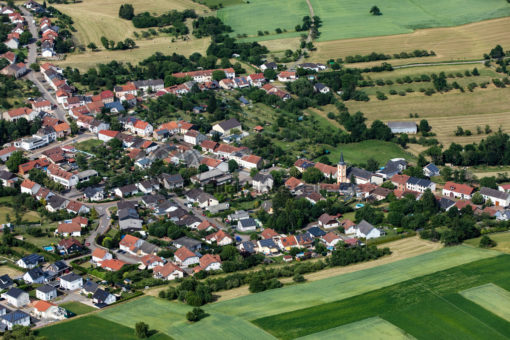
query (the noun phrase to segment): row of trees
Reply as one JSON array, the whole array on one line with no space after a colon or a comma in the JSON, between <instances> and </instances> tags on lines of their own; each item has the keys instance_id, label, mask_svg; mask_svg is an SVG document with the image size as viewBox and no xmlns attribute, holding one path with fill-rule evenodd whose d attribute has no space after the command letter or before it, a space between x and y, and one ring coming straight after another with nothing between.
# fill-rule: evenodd
<instances>
[{"instance_id":1,"label":"row of trees","mask_svg":"<svg viewBox=\"0 0 510 340\"><path fill-rule=\"evenodd\" d=\"M108 40L106 37L102 36L100 40L105 49L110 50L123 50L132 49L136 47L136 44L133 39L129 38L127 38L123 41L119 41L116 43L112 40Z\"/></svg>"},{"instance_id":2,"label":"row of trees","mask_svg":"<svg viewBox=\"0 0 510 340\"><path fill-rule=\"evenodd\" d=\"M359 55L349 56L345 57L345 63L355 63L376 61L380 60L399 59L413 58L420 57L435 56L435 51L419 50L418 49L410 52L404 52L396 53L392 55L388 54L373 52L367 55Z\"/></svg>"}]
</instances>

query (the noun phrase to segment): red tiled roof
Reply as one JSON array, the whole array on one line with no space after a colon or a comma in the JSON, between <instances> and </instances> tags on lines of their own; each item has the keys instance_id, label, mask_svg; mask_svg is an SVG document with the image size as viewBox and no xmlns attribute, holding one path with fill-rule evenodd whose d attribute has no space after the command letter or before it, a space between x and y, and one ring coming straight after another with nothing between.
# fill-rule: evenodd
<instances>
[{"instance_id":1,"label":"red tiled roof","mask_svg":"<svg viewBox=\"0 0 510 340\"><path fill-rule=\"evenodd\" d=\"M261 163L262 158L258 156L254 155L248 155L243 157L242 156L242 160L249 163L254 164L259 164L260 161Z\"/></svg>"},{"instance_id":2,"label":"red tiled roof","mask_svg":"<svg viewBox=\"0 0 510 340\"><path fill-rule=\"evenodd\" d=\"M72 222L70 223L61 223L58 225L57 232L60 233L66 233L81 232L81 227L79 224Z\"/></svg>"},{"instance_id":3,"label":"red tiled roof","mask_svg":"<svg viewBox=\"0 0 510 340\"><path fill-rule=\"evenodd\" d=\"M407 175L402 175L396 174L391 178L391 182L394 183L400 184L401 185L405 185L409 179L411 177Z\"/></svg>"},{"instance_id":4,"label":"red tiled roof","mask_svg":"<svg viewBox=\"0 0 510 340\"><path fill-rule=\"evenodd\" d=\"M21 187L27 188L28 189L32 189L36 184L36 183L28 179L26 179L21 183Z\"/></svg>"},{"instance_id":5,"label":"red tiled roof","mask_svg":"<svg viewBox=\"0 0 510 340\"><path fill-rule=\"evenodd\" d=\"M214 263L221 263L221 260L219 255L206 254L199 260L200 262L200 267L202 267L204 269L208 267L210 265Z\"/></svg>"},{"instance_id":6,"label":"red tiled roof","mask_svg":"<svg viewBox=\"0 0 510 340\"><path fill-rule=\"evenodd\" d=\"M4 149L0 150L0 156L3 156L9 154L18 150L19 149L14 146L9 146L11 147L8 147Z\"/></svg>"},{"instance_id":7,"label":"red tiled roof","mask_svg":"<svg viewBox=\"0 0 510 340\"><path fill-rule=\"evenodd\" d=\"M207 157L205 157L201 159L200 163L203 164L207 165L208 167L215 168L221 163L221 160L219 160Z\"/></svg>"},{"instance_id":8,"label":"red tiled roof","mask_svg":"<svg viewBox=\"0 0 510 340\"><path fill-rule=\"evenodd\" d=\"M33 110L30 108L26 107L23 107L14 109L8 111L8 115L12 118L13 118L24 115L29 115Z\"/></svg>"},{"instance_id":9,"label":"red tiled roof","mask_svg":"<svg viewBox=\"0 0 510 340\"><path fill-rule=\"evenodd\" d=\"M136 237L131 235L125 235L118 245L121 245L130 248L130 249L135 247L136 242L140 239Z\"/></svg>"},{"instance_id":10,"label":"red tiled roof","mask_svg":"<svg viewBox=\"0 0 510 340\"><path fill-rule=\"evenodd\" d=\"M468 185L464 184L459 184L449 181L445 183L444 188L444 189L458 193L466 195L470 195L474 192L474 188Z\"/></svg>"},{"instance_id":11,"label":"red tiled roof","mask_svg":"<svg viewBox=\"0 0 510 340\"><path fill-rule=\"evenodd\" d=\"M77 216L73 218L72 221L73 222L77 223L81 225L87 225L88 223L88 219L82 216Z\"/></svg>"},{"instance_id":12,"label":"red tiled roof","mask_svg":"<svg viewBox=\"0 0 510 340\"><path fill-rule=\"evenodd\" d=\"M120 133L119 131L109 130L101 130L97 133L113 138L114 138Z\"/></svg>"},{"instance_id":13,"label":"red tiled roof","mask_svg":"<svg viewBox=\"0 0 510 340\"><path fill-rule=\"evenodd\" d=\"M40 300L37 301L33 303L33 307L38 311L40 312L44 312L48 310L50 307L55 306L57 306L54 304L46 301Z\"/></svg>"},{"instance_id":14,"label":"red tiled roof","mask_svg":"<svg viewBox=\"0 0 510 340\"><path fill-rule=\"evenodd\" d=\"M105 260L101 262L101 267L110 269L113 271L117 271L121 269L126 263L120 260L116 259L108 259L110 260Z\"/></svg>"},{"instance_id":15,"label":"red tiled roof","mask_svg":"<svg viewBox=\"0 0 510 340\"><path fill-rule=\"evenodd\" d=\"M281 242L283 247L290 247L295 246L298 244L295 236L291 235L292 236L289 236L281 238Z\"/></svg>"},{"instance_id":16,"label":"red tiled roof","mask_svg":"<svg viewBox=\"0 0 510 340\"><path fill-rule=\"evenodd\" d=\"M335 240L340 239L340 237L336 234L332 232L330 232L328 233L322 237L325 242L330 243Z\"/></svg>"},{"instance_id":17,"label":"red tiled roof","mask_svg":"<svg viewBox=\"0 0 510 340\"><path fill-rule=\"evenodd\" d=\"M270 228L267 228L262 231L261 236L264 239L268 239L279 236L279 234L274 230Z\"/></svg>"},{"instance_id":18,"label":"red tiled roof","mask_svg":"<svg viewBox=\"0 0 510 340\"><path fill-rule=\"evenodd\" d=\"M99 248L95 248L93 252L92 253L92 257L96 257L102 259L104 258L107 253L107 251L103 249Z\"/></svg>"},{"instance_id":19,"label":"red tiled roof","mask_svg":"<svg viewBox=\"0 0 510 340\"><path fill-rule=\"evenodd\" d=\"M337 170L337 168L336 167L325 164L319 162L315 164L314 167L318 169L324 174L329 175L327 176L336 174Z\"/></svg>"},{"instance_id":20,"label":"red tiled roof","mask_svg":"<svg viewBox=\"0 0 510 340\"><path fill-rule=\"evenodd\" d=\"M162 277L166 277L173 273L173 272L178 271L182 272L184 271L173 263L172 262L168 262L163 266L158 266L153 269L153 273L161 275Z\"/></svg>"},{"instance_id":21,"label":"red tiled roof","mask_svg":"<svg viewBox=\"0 0 510 340\"><path fill-rule=\"evenodd\" d=\"M133 126L135 127L133 128L140 129L144 130L149 124L148 122L142 121L141 120L137 120Z\"/></svg>"},{"instance_id":22,"label":"red tiled roof","mask_svg":"<svg viewBox=\"0 0 510 340\"><path fill-rule=\"evenodd\" d=\"M184 261L189 258L191 257L195 257L196 255L190 250L186 247L184 246L180 248L174 253L174 256L182 261Z\"/></svg>"},{"instance_id":23,"label":"red tiled roof","mask_svg":"<svg viewBox=\"0 0 510 340\"><path fill-rule=\"evenodd\" d=\"M73 238L68 238L70 239L63 239L59 242L59 246L66 248L64 249L69 249L71 246L76 245L79 247L83 247L81 243L77 240Z\"/></svg>"},{"instance_id":24,"label":"red tiled roof","mask_svg":"<svg viewBox=\"0 0 510 340\"><path fill-rule=\"evenodd\" d=\"M300 185L304 184L303 183L302 181L294 177L290 177L285 183L284 185L290 189L292 190L299 186Z\"/></svg>"},{"instance_id":25,"label":"red tiled roof","mask_svg":"<svg viewBox=\"0 0 510 340\"><path fill-rule=\"evenodd\" d=\"M65 123L61 123L54 126L53 127L56 132L69 131L70 131L70 127L68 123L64 122Z\"/></svg>"}]
</instances>

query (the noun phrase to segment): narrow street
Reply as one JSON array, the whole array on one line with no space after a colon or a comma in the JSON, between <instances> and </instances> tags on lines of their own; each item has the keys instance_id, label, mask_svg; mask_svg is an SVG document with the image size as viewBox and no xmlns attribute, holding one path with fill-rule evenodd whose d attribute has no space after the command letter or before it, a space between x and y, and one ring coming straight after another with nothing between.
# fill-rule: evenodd
<instances>
[{"instance_id":1,"label":"narrow street","mask_svg":"<svg viewBox=\"0 0 510 340\"><path fill-rule=\"evenodd\" d=\"M48 90L41 81L43 77L40 72L30 71L25 77L34 83L37 87L41 93L44 98L52 103L55 107L54 112L58 119L68 122L67 118L66 118L64 109L60 106L56 99ZM34 19L31 13L24 7L20 6L20 9L25 17L28 24L29 30L34 38L32 43L28 45L28 66L29 66L37 61L37 47L36 43L38 36L38 32L34 22Z\"/></svg>"}]
</instances>

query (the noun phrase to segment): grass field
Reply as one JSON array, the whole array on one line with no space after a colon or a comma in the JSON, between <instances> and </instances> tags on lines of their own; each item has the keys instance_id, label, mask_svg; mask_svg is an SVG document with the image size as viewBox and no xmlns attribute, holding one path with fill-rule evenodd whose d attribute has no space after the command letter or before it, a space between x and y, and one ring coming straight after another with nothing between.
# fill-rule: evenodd
<instances>
[{"instance_id":1,"label":"grass field","mask_svg":"<svg viewBox=\"0 0 510 340\"><path fill-rule=\"evenodd\" d=\"M299 340L333 340L341 338L346 340L369 339L373 340L380 339L392 339L396 340L413 339L412 337L390 323L378 317L373 317L360 321L345 325L299 338Z\"/></svg>"},{"instance_id":2,"label":"grass field","mask_svg":"<svg viewBox=\"0 0 510 340\"><path fill-rule=\"evenodd\" d=\"M493 249L506 253L510 253L510 232L500 232L502 233L497 233L486 235L488 236L493 240L497 242L497 246L493 248ZM464 243L478 248L481 237L473 239L467 240Z\"/></svg>"},{"instance_id":3,"label":"grass field","mask_svg":"<svg viewBox=\"0 0 510 340\"><path fill-rule=\"evenodd\" d=\"M510 17L488 20L455 27L447 27L417 30L413 33L352 39L317 42L317 51L311 54L310 61L323 62L331 58L336 58L359 54L364 55L374 52L383 53L397 53L419 49L433 50L437 56L431 57L408 59L399 59L391 60L391 64L396 65L420 62L433 62L455 60L478 60L493 47L498 44L505 46L510 45L510 35L507 34L510 23ZM379 64L382 62L375 62L372 64ZM372 63L365 63L362 65L369 65ZM480 5L485 2L479 1Z\"/></svg>"},{"instance_id":4,"label":"grass field","mask_svg":"<svg viewBox=\"0 0 510 340\"><path fill-rule=\"evenodd\" d=\"M209 316L194 325L185 321L185 313L192 308L177 302L170 302L153 297L144 297L119 305L107 308L93 316L108 320L115 325L119 324L132 328L135 322L142 321L148 323L150 327L168 335L175 339L275 339L271 335L248 321L265 317L330 303L400 283L407 280L481 259L491 258L501 253L463 246L446 248L404 260L346 274L306 283L301 285L293 285L278 289L211 304L203 307ZM83 327L87 319L81 318L47 328L55 332L55 327L77 324L77 328ZM393 321L383 318L398 327L404 329ZM352 322L375 316L371 315Z\"/></svg>"},{"instance_id":5,"label":"grass field","mask_svg":"<svg viewBox=\"0 0 510 340\"><path fill-rule=\"evenodd\" d=\"M235 34L246 34L250 36L257 37L251 40L266 40L296 37L305 32L295 32L295 26L302 23L302 18L310 13L305 0L281 0L277 1L269 0L250 0L249 3L245 3L226 7L218 11L217 15L228 25L232 27ZM289 33L277 34L275 33L275 28L286 29ZM260 37L256 36L258 31L267 31L271 34Z\"/></svg>"},{"instance_id":6,"label":"grass field","mask_svg":"<svg viewBox=\"0 0 510 340\"><path fill-rule=\"evenodd\" d=\"M373 16L368 12L373 5L372 1L346 0L341 1L331 0L310 0L315 14L323 20L319 41L329 41L343 39L392 35L410 33L417 29L437 27L451 27L489 19L505 17L510 15L510 9L504 0L447 0L438 1L426 0L417 3L411 0L401 1L397 3L391 0L382 0L377 3L383 14L382 16ZM310 14L305 1L287 0L274 1L268 0L253 0L248 3L229 6L218 11L218 16L234 29L235 33L246 34L253 36L258 40L265 40L279 38L274 32L277 27L290 31L301 22L302 17ZM272 35L257 36L258 30L269 31ZM299 35L299 32L284 34L286 39L291 34ZM278 13L278 20L274 20L274 13ZM457 13L453 17L450 13Z\"/></svg>"},{"instance_id":7,"label":"grass field","mask_svg":"<svg viewBox=\"0 0 510 340\"><path fill-rule=\"evenodd\" d=\"M0 206L0 224L7 223L7 216L9 216L11 221L15 221L15 212L13 208L4 206ZM29 211L27 212L22 214L22 221L30 223L37 222L41 221L40 220L40 216L37 212L33 211Z\"/></svg>"},{"instance_id":8,"label":"grass field","mask_svg":"<svg viewBox=\"0 0 510 340\"><path fill-rule=\"evenodd\" d=\"M83 304L79 302L70 302L62 304L59 306L77 315L81 315L89 313L97 310L96 308Z\"/></svg>"},{"instance_id":9,"label":"grass field","mask_svg":"<svg viewBox=\"0 0 510 340\"><path fill-rule=\"evenodd\" d=\"M420 339L455 338L463 339L486 338L505 339L510 330L510 323L487 311L458 294L461 291L492 282L506 289L510 288L509 255L503 255L473 262L428 275L419 277L349 298L326 304L254 320L254 323L281 339L289 339L319 332L376 316L380 317L413 336Z\"/></svg>"},{"instance_id":10,"label":"grass field","mask_svg":"<svg viewBox=\"0 0 510 340\"><path fill-rule=\"evenodd\" d=\"M132 328L121 325L93 315L94 316L87 316L68 322L64 322L38 330L38 335L43 336L51 340L69 339L70 338L77 340L87 340L91 339L100 340L134 340L139 339L135 333L133 324ZM161 333L157 333L149 337L150 340L171 340L171 338L165 334Z\"/></svg>"},{"instance_id":11,"label":"grass field","mask_svg":"<svg viewBox=\"0 0 510 340\"><path fill-rule=\"evenodd\" d=\"M485 285L468 289L461 292L461 295L479 305L489 311L510 322L510 292L491 283Z\"/></svg>"},{"instance_id":12,"label":"grass field","mask_svg":"<svg viewBox=\"0 0 510 340\"><path fill-rule=\"evenodd\" d=\"M0 276L8 274L11 278L14 278L20 276L24 274L23 272L16 269L12 267L5 265L1 265L0 268Z\"/></svg>"}]
</instances>

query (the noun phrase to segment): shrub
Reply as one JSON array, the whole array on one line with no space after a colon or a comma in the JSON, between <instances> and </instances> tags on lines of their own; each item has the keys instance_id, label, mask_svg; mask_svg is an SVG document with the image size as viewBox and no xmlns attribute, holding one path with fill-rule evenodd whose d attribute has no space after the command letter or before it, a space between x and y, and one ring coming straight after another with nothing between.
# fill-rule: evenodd
<instances>
[{"instance_id":1,"label":"shrub","mask_svg":"<svg viewBox=\"0 0 510 340\"><path fill-rule=\"evenodd\" d=\"M480 240L479 247L482 248L491 248L496 246L498 244L488 236L486 235L484 235Z\"/></svg>"},{"instance_id":2,"label":"shrub","mask_svg":"<svg viewBox=\"0 0 510 340\"><path fill-rule=\"evenodd\" d=\"M297 283L301 283L306 281L306 280L302 274L297 274L293 277L293 281Z\"/></svg>"}]
</instances>

